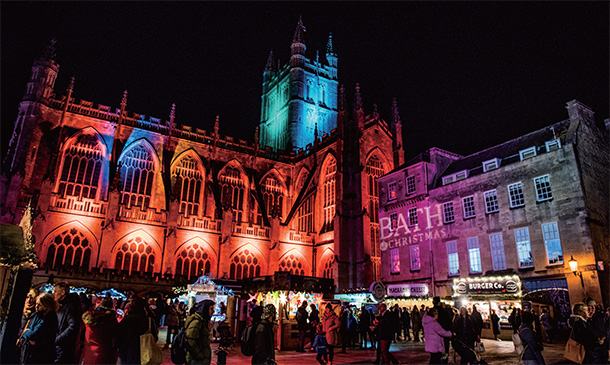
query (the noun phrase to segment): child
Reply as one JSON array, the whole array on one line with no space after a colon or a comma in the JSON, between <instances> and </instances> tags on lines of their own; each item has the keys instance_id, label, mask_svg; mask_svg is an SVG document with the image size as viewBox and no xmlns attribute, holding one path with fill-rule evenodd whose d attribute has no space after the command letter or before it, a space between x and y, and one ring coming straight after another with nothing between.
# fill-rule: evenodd
<instances>
[{"instance_id":1,"label":"child","mask_svg":"<svg viewBox=\"0 0 610 365\"><path fill-rule=\"evenodd\" d=\"M323 365L327 364L327 342L324 330L323 329L323 324L319 323L317 327L316 336L312 347L314 348L317 353L317 357L316 358L319 364ZM322 359L323 356L323 361Z\"/></svg>"}]
</instances>

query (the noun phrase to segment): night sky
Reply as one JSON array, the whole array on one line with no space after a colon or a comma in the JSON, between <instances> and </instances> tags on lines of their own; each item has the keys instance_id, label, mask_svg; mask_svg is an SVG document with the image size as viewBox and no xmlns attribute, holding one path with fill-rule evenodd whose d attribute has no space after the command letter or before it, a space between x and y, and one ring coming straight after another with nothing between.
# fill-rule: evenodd
<instances>
[{"instance_id":1,"label":"night sky","mask_svg":"<svg viewBox=\"0 0 610 365\"><path fill-rule=\"evenodd\" d=\"M396 96L401 116L407 158L434 146L466 155L567 118L565 103L575 98L592 108L600 122L609 116L609 2L488 2L484 3L352 2L247 2L124 2L5 2L1 2L1 50L2 156L4 156L33 60L41 54L51 38L55 37L60 70L55 92L63 96L71 75L76 77L74 97L118 108L124 89L128 90L128 111L167 119L173 102L176 106L176 122L212 131L214 117L220 114L221 134L252 141L260 116L262 72L271 48L284 65L290 55L290 44L300 14L307 29L305 40L310 59L318 49L323 57L328 34L332 32L339 63L339 77L351 101L355 84L359 81L367 115L376 103L383 118L389 121L391 100Z\"/></svg>"}]
</instances>

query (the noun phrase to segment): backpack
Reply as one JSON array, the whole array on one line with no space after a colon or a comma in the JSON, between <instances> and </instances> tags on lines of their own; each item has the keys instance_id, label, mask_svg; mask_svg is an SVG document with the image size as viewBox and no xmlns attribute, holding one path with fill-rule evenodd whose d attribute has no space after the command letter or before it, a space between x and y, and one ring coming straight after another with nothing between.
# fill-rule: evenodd
<instances>
[{"instance_id":1,"label":"backpack","mask_svg":"<svg viewBox=\"0 0 610 365\"><path fill-rule=\"evenodd\" d=\"M241 337L241 351L243 355L248 356L253 356L255 351L255 334L258 324L252 324L247 327L243 330Z\"/></svg>"},{"instance_id":2,"label":"backpack","mask_svg":"<svg viewBox=\"0 0 610 365\"><path fill-rule=\"evenodd\" d=\"M182 327L179 332L174 337L172 342L171 355L171 359L173 363L177 365L181 365L186 363L186 352L185 345L186 329Z\"/></svg>"}]
</instances>

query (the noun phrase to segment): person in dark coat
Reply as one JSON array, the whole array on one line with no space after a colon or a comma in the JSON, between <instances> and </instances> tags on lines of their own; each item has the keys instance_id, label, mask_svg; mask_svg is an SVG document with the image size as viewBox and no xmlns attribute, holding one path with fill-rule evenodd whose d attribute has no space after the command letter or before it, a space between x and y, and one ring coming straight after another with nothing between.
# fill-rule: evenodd
<instances>
[{"instance_id":1,"label":"person in dark coat","mask_svg":"<svg viewBox=\"0 0 610 365\"><path fill-rule=\"evenodd\" d=\"M474 322L468 313L466 307L462 306L460 309L460 314L453 323L453 333L455 333L455 337L452 342L454 350L461 356L461 364L471 363L475 360L474 351L473 353L474 346L477 336Z\"/></svg>"},{"instance_id":2,"label":"person in dark coat","mask_svg":"<svg viewBox=\"0 0 610 365\"><path fill-rule=\"evenodd\" d=\"M401 322L403 329L404 334L404 338L407 342L411 340L410 332L411 324L411 317L406 306L402 308L401 317Z\"/></svg>"},{"instance_id":3,"label":"person in dark coat","mask_svg":"<svg viewBox=\"0 0 610 365\"><path fill-rule=\"evenodd\" d=\"M372 348L373 344L372 332L369 328L371 324L370 314L367 310L363 304L360 312L360 320L361 342L361 346L364 350L368 348L367 343L367 333L369 337Z\"/></svg>"},{"instance_id":4,"label":"person in dark coat","mask_svg":"<svg viewBox=\"0 0 610 365\"><path fill-rule=\"evenodd\" d=\"M197 364L210 365L212 354L211 349L210 326L210 320L215 308L215 302L211 300L207 299L196 304L192 309L189 316L186 321L185 346L187 353L186 359L188 364L192 365Z\"/></svg>"},{"instance_id":5,"label":"person in dark coat","mask_svg":"<svg viewBox=\"0 0 610 365\"><path fill-rule=\"evenodd\" d=\"M121 365L137 365L141 364L140 357L140 336L147 332L149 327L149 321L145 309L146 304L144 300L138 297L134 297L130 302L126 304L125 311L125 316L119 324L116 340L118 345L118 357ZM155 327L151 332L156 338L157 332Z\"/></svg>"},{"instance_id":6,"label":"person in dark coat","mask_svg":"<svg viewBox=\"0 0 610 365\"><path fill-rule=\"evenodd\" d=\"M116 312L112 309L113 305L112 301L107 299L102 299L96 308L90 310L83 314L82 318L85 326L85 337L82 364L116 364L116 345L115 338L117 334L118 324L116 317Z\"/></svg>"},{"instance_id":7,"label":"person in dark coat","mask_svg":"<svg viewBox=\"0 0 610 365\"><path fill-rule=\"evenodd\" d=\"M387 309L387 305L384 303L379 303L379 314L377 328L378 328L379 344L381 364L389 364L390 362L394 364L398 363L394 355L389 352L390 345L395 332L394 333L395 328L394 317Z\"/></svg>"},{"instance_id":8,"label":"person in dark coat","mask_svg":"<svg viewBox=\"0 0 610 365\"><path fill-rule=\"evenodd\" d=\"M82 322L81 321L82 311L81 313L80 297L75 293L70 293L69 283L61 282L54 285L54 289L53 296L60 306L57 312L58 324L58 329L56 337L56 355L55 364L73 364L77 362L77 352L80 348L80 338Z\"/></svg>"},{"instance_id":9,"label":"person in dark coat","mask_svg":"<svg viewBox=\"0 0 610 365\"><path fill-rule=\"evenodd\" d=\"M376 326L374 326L374 321L376 317L374 313L373 312L372 308L368 308L370 323L369 330L369 334L371 337L371 344L373 349L378 348L378 337L376 331Z\"/></svg>"},{"instance_id":10,"label":"person in dark coat","mask_svg":"<svg viewBox=\"0 0 610 365\"><path fill-rule=\"evenodd\" d=\"M572 339L581 344L585 350L585 356L582 364L599 364L601 363L596 350L599 345L603 344L605 338L599 338L592 327L587 321L589 317L588 309L586 305L582 303L576 303L573 308L573 313L569 320L573 332L571 334Z\"/></svg>"},{"instance_id":11,"label":"person in dark coat","mask_svg":"<svg viewBox=\"0 0 610 365\"><path fill-rule=\"evenodd\" d=\"M483 322L482 317L480 313L477 309L476 305L473 305L473 307L471 317L476 327L475 328L477 335L477 341L481 340L480 339L481 334L483 326Z\"/></svg>"},{"instance_id":12,"label":"person in dark coat","mask_svg":"<svg viewBox=\"0 0 610 365\"><path fill-rule=\"evenodd\" d=\"M348 345L351 349L356 345L358 334L359 323L353 313L351 307L347 312L347 338Z\"/></svg>"},{"instance_id":13,"label":"person in dark coat","mask_svg":"<svg viewBox=\"0 0 610 365\"><path fill-rule=\"evenodd\" d=\"M538 339L534 331L533 325L534 319L534 314L527 312L522 312L522 323L518 332L524 348L524 352L522 358L524 365L545 365L545 361L541 353L543 348L542 344Z\"/></svg>"},{"instance_id":14,"label":"person in dark coat","mask_svg":"<svg viewBox=\"0 0 610 365\"><path fill-rule=\"evenodd\" d=\"M340 320L340 325L339 332L342 348L342 350L338 353L346 353L347 337L348 333L347 320L347 311L345 307L346 306L342 306L340 310L339 318Z\"/></svg>"},{"instance_id":15,"label":"person in dark coat","mask_svg":"<svg viewBox=\"0 0 610 365\"><path fill-rule=\"evenodd\" d=\"M23 331L18 343L21 351L20 364L52 364L56 357L55 339L58 327L57 312L58 305L52 294L45 293L39 295L36 300L35 305L36 311Z\"/></svg>"},{"instance_id":16,"label":"person in dark coat","mask_svg":"<svg viewBox=\"0 0 610 365\"><path fill-rule=\"evenodd\" d=\"M298 335L297 352L305 352L304 348L305 342L306 333L308 329L308 320L309 316L307 312L307 301L302 301L302 302L298 309L296 314L297 328L299 332Z\"/></svg>"},{"instance_id":17,"label":"person in dark coat","mask_svg":"<svg viewBox=\"0 0 610 365\"><path fill-rule=\"evenodd\" d=\"M440 297L433 297L433 309L437 309L436 310L438 317L437 321L445 331L452 331L452 317L451 308L446 308L444 303L440 302ZM450 337L443 337L443 342L445 350L444 353L449 353ZM442 359L440 363L447 364L447 359Z\"/></svg>"},{"instance_id":18,"label":"person in dark coat","mask_svg":"<svg viewBox=\"0 0 610 365\"><path fill-rule=\"evenodd\" d=\"M515 307L511 313L508 319L508 321L511 325L513 329L514 333L517 333L521 323L521 309Z\"/></svg>"},{"instance_id":19,"label":"person in dark coat","mask_svg":"<svg viewBox=\"0 0 610 365\"><path fill-rule=\"evenodd\" d=\"M178 312L178 301L177 299L168 307L168 312L165 318L165 325L167 326L166 339L166 343L165 347L169 347L172 342L172 336L178 333L180 324Z\"/></svg>"},{"instance_id":20,"label":"person in dark coat","mask_svg":"<svg viewBox=\"0 0 610 365\"><path fill-rule=\"evenodd\" d=\"M608 353L610 350L608 342L608 328L606 324L606 319L601 306L597 306L595 300L590 299L587 301L589 317L587 321L588 322L598 338L605 338L603 343L595 346L594 352L596 353L595 357L600 364L608 364Z\"/></svg>"},{"instance_id":21,"label":"person in dark coat","mask_svg":"<svg viewBox=\"0 0 610 365\"><path fill-rule=\"evenodd\" d=\"M500 320L495 310L492 309L490 318L492 326L494 337L497 341L501 341L499 337L498 336L500 333L500 329L499 322Z\"/></svg>"},{"instance_id":22,"label":"person in dark coat","mask_svg":"<svg viewBox=\"0 0 610 365\"><path fill-rule=\"evenodd\" d=\"M421 329L422 325L422 321L423 319L417 306L415 304L411 313L412 326L413 330L414 342L418 342L420 341L419 336L419 332Z\"/></svg>"},{"instance_id":23,"label":"person in dark coat","mask_svg":"<svg viewBox=\"0 0 610 365\"><path fill-rule=\"evenodd\" d=\"M276 315L276 307L272 304L267 304L264 308L260 324L257 326L255 336L255 351L252 360L252 364L265 364L275 361L275 353L274 334L273 327Z\"/></svg>"},{"instance_id":24,"label":"person in dark coat","mask_svg":"<svg viewBox=\"0 0 610 365\"><path fill-rule=\"evenodd\" d=\"M313 344L315 340L315 338L317 334L317 326L320 322L319 313L319 311L313 302L310 306L309 322L310 328L310 338L312 346L311 351L315 351L315 349L313 349Z\"/></svg>"}]
</instances>

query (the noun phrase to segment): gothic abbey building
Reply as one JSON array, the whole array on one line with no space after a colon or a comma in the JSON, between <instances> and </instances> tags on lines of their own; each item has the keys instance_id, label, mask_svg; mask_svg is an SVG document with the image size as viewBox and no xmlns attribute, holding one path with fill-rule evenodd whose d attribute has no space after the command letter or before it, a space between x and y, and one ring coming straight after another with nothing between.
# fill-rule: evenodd
<instances>
[{"instance_id":1,"label":"gothic abbey building","mask_svg":"<svg viewBox=\"0 0 610 365\"><path fill-rule=\"evenodd\" d=\"M292 41L290 63L276 70L272 53L264 70L261 121L252 143L222 135L218 117L211 132L177 123L174 105L167 120L142 115L129 111L126 91L118 109L74 98L73 79L64 96L56 96L54 86L59 70L53 45L33 65L4 163L0 196L2 223L19 224L26 210L31 206L38 268L34 276L34 285L46 282L50 277L101 290L109 287L149 291L180 282L194 282L199 275L231 279L271 275L280 270L299 275L334 279L336 290L367 286L380 276L377 178L404 163L401 123L395 102L390 125L375 112L365 115L358 85L349 108L346 95L337 78L337 57L329 36L325 61L307 59L303 25L300 19Z\"/></svg>"}]
</instances>

